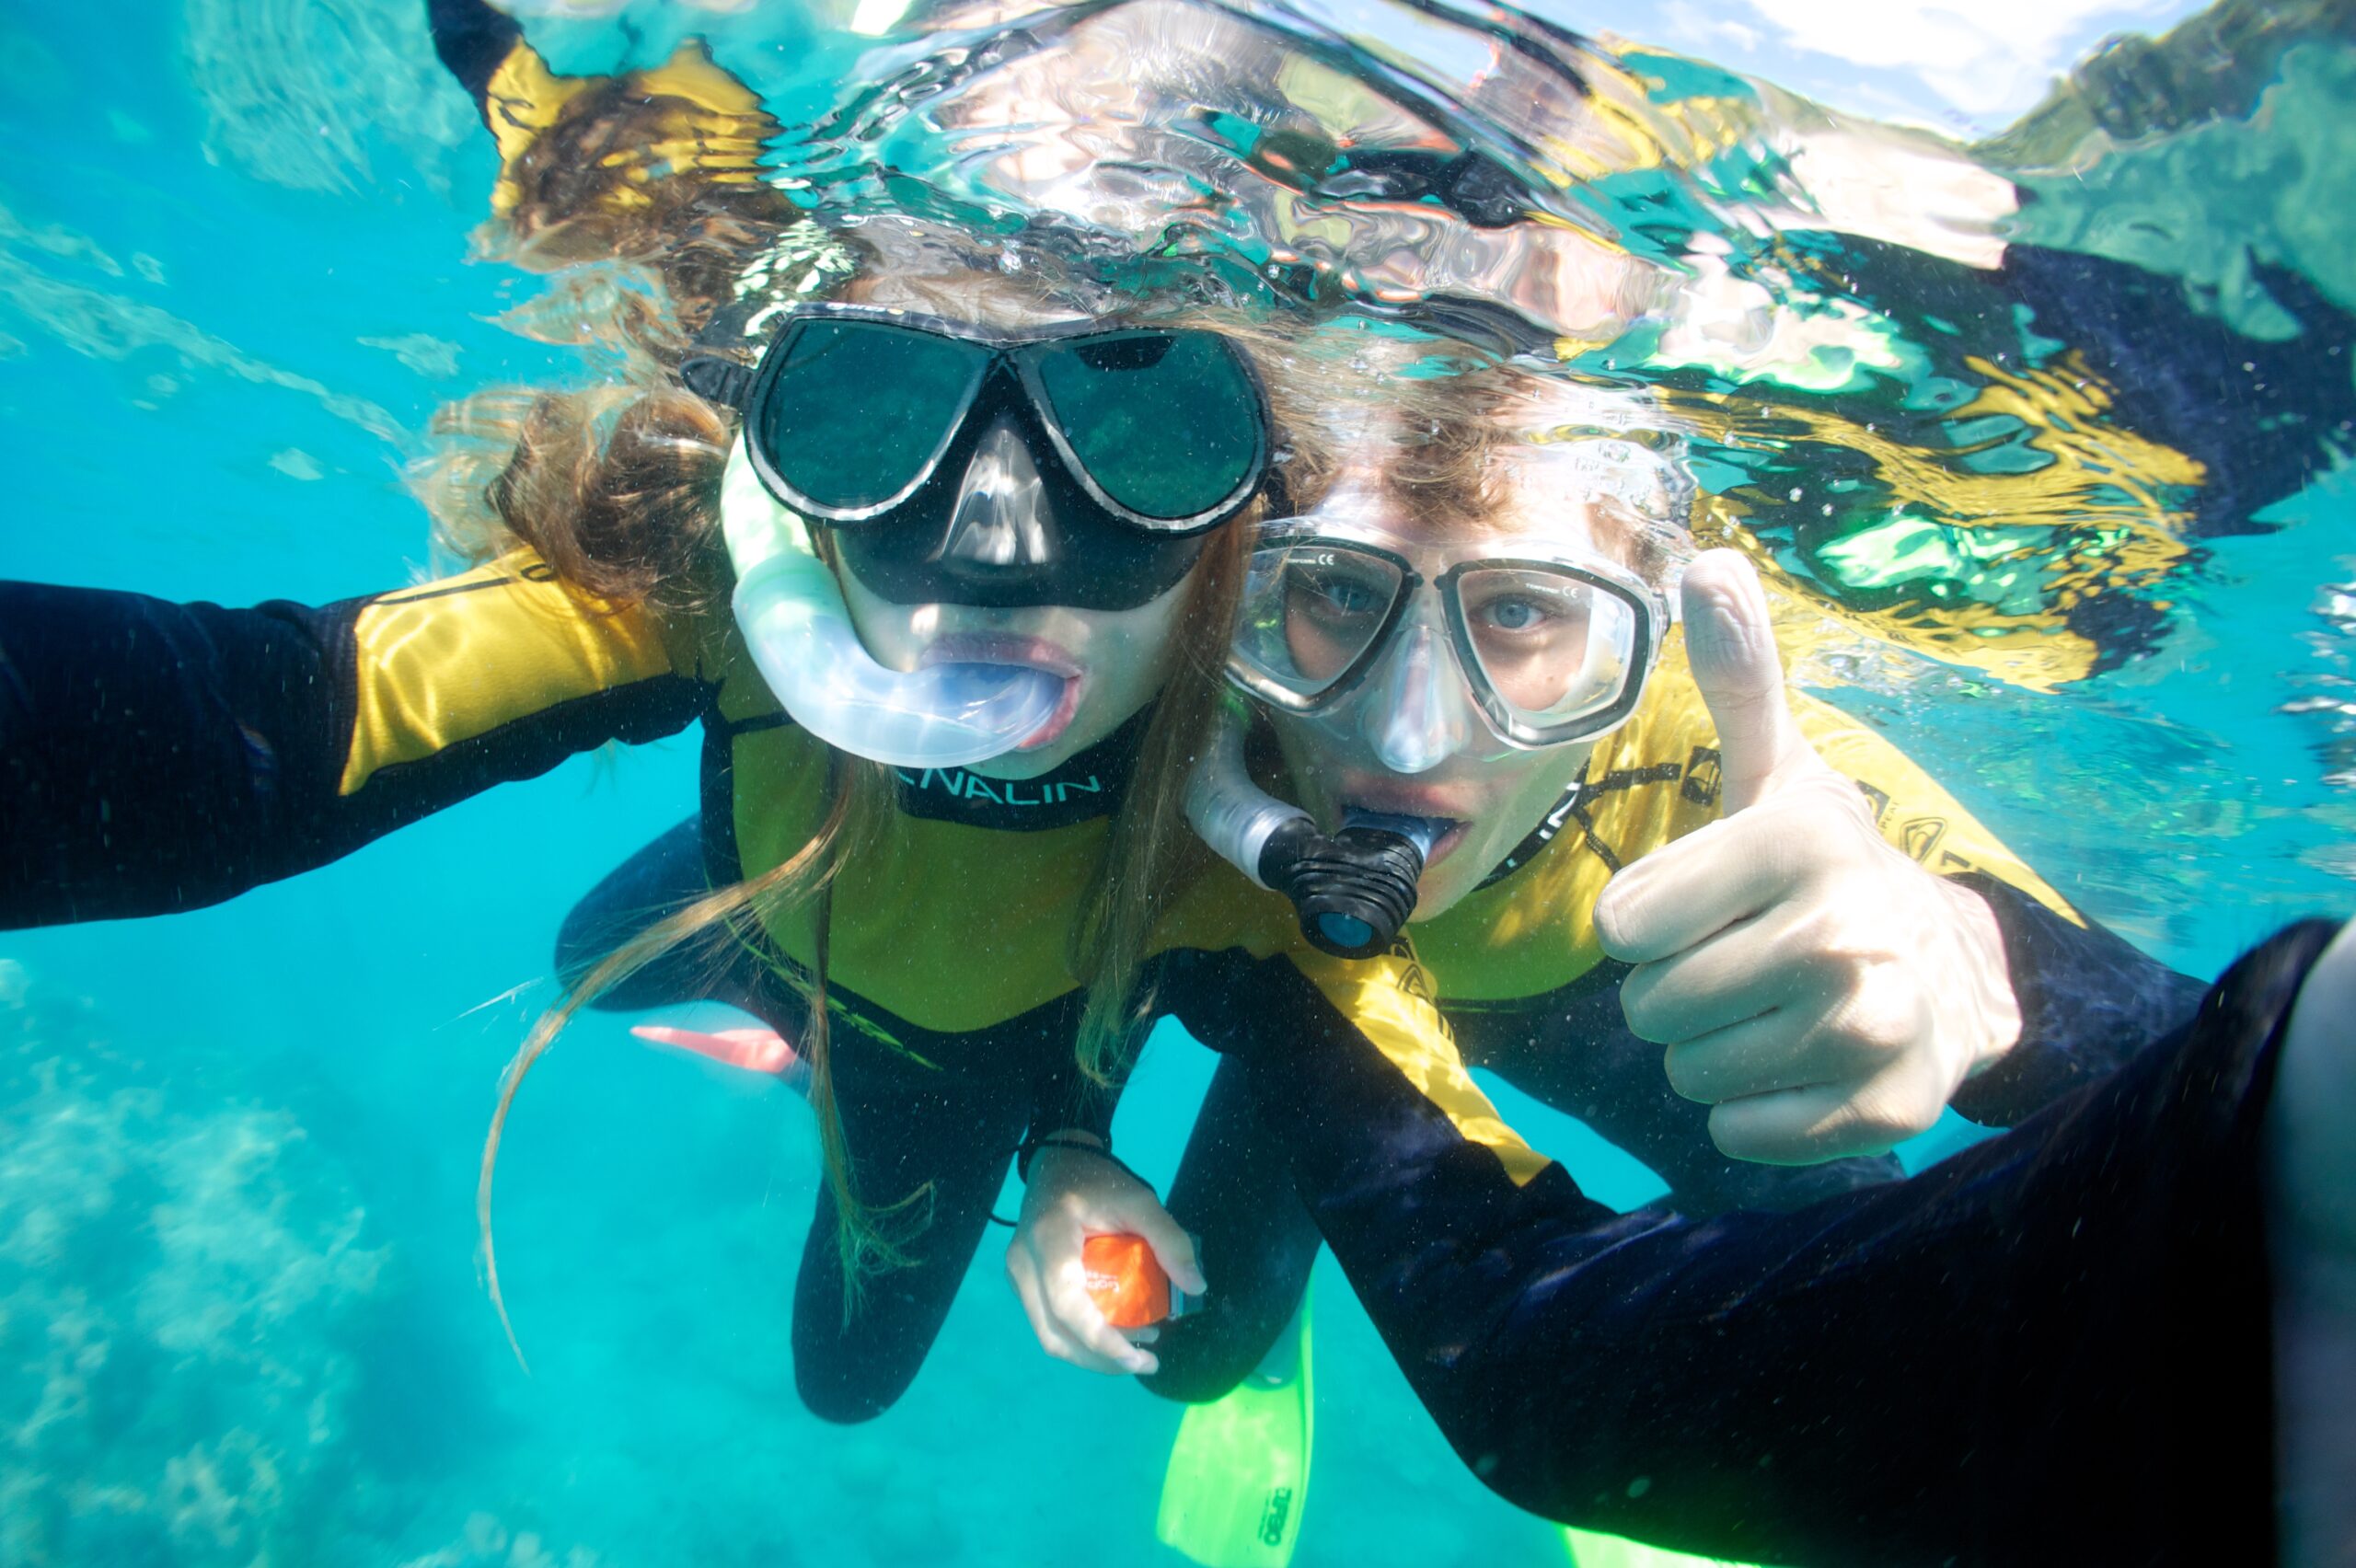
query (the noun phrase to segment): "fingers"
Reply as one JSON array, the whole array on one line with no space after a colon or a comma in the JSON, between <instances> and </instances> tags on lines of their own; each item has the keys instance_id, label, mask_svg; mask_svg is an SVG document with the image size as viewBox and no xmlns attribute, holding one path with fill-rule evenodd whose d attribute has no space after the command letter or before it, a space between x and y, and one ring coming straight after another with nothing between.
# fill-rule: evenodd
<instances>
[{"instance_id":1,"label":"fingers","mask_svg":"<svg viewBox=\"0 0 2356 1568\"><path fill-rule=\"evenodd\" d=\"M1810 1164L1844 1157L1880 1154L1928 1126L1903 1113L1901 1097L1841 1085L1819 1085L1741 1098L1713 1107L1708 1124L1714 1144L1730 1158L1768 1164Z\"/></svg>"},{"instance_id":2,"label":"fingers","mask_svg":"<svg viewBox=\"0 0 2356 1568\"><path fill-rule=\"evenodd\" d=\"M1716 822L1662 847L1614 876L1599 898L1591 917L1600 943L1607 956L1628 963L1651 963L1692 948L1772 906L1785 892L1795 870L1791 854L1745 819Z\"/></svg>"},{"instance_id":3,"label":"fingers","mask_svg":"<svg viewBox=\"0 0 2356 1568\"><path fill-rule=\"evenodd\" d=\"M1086 1288L1084 1269L1076 1259L1068 1268L1058 1268L1045 1280L1045 1297L1049 1312L1070 1343L1086 1357L1074 1363L1096 1370L1148 1376L1159 1369L1158 1358L1131 1341L1125 1333L1107 1322Z\"/></svg>"},{"instance_id":4,"label":"fingers","mask_svg":"<svg viewBox=\"0 0 2356 1568\"><path fill-rule=\"evenodd\" d=\"M1614 876L1596 904L1592 920L1606 954L1623 963L1648 963L1687 951L1761 913L1795 899L1806 883L1828 882L1869 856L1879 846L1863 796L1849 781L1825 769L1783 786L1772 802L1714 823L1658 848Z\"/></svg>"},{"instance_id":5,"label":"fingers","mask_svg":"<svg viewBox=\"0 0 2356 1568\"><path fill-rule=\"evenodd\" d=\"M1207 1294L1207 1285L1200 1267L1195 1240L1148 1192L1144 1203L1123 1205L1121 1228L1143 1237L1164 1272L1177 1288L1194 1296Z\"/></svg>"},{"instance_id":6,"label":"fingers","mask_svg":"<svg viewBox=\"0 0 2356 1568\"><path fill-rule=\"evenodd\" d=\"M1688 654L1695 682L1715 721L1719 737L1723 810L1731 816L1770 794L1781 772L1815 757L1792 714L1784 692L1784 673L1764 592L1750 561L1735 550L1704 551L1686 571L1682 591Z\"/></svg>"},{"instance_id":7,"label":"fingers","mask_svg":"<svg viewBox=\"0 0 2356 1568\"><path fill-rule=\"evenodd\" d=\"M1873 1048L1853 1037L1823 1031L1804 1009L1783 1009L1666 1046L1663 1063L1672 1089L1683 1099L1712 1105L1782 1090L1854 1083L1885 1064Z\"/></svg>"}]
</instances>

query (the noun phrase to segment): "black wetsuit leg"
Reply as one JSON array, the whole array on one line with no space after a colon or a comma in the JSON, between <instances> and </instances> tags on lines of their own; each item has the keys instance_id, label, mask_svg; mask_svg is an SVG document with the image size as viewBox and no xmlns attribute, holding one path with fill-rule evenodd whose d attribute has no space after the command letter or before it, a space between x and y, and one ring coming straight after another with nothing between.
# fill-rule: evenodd
<instances>
[{"instance_id":1,"label":"black wetsuit leg","mask_svg":"<svg viewBox=\"0 0 2356 1568\"><path fill-rule=\"evenodd\" d=\"M1205 1402L1223 1397L1261 1362L1299 1308L1322 1241L1312 1219L1294 1191L1281 1144L1258 1124L1242 1064L1223 1058L1217 1067L1168 1197L1167 1209L1195 1238L1209 1292L1202 1311L1164 1325L1154 1349L1161 1367L1142 1383L1157 1395L1187 1402Z\"/></svg>"},{"instance_id":2,"label":"black wetsuit leg","mask_svg":"<svg viewBox=\"0 0 2356 1568\"><path fill-rule=\"evenodd\" d=\"M863 1202L878 1209L907 1200L905 1208L884 1216L886 1227L900 1223L909 1266L886 1268L870 1277L847 1315L835 1196L822 1186L798 1275L792 1332L796 1382L804 1404L822 1419L849 1424L874 1418L899 1398L922 1366L963 1281L1032 1112L1029 1085L1019 1077L965 1080L907 1061L876 1043L837 1036L832 1052L835 1092L852 1160L855 1191Z\"/></svg>"},{"instance_id":3,"label":"black wetsuit leg","mask_svg":"<svg viewBox=\"0 0 2356 1568\"><path fill-rule=\"evenodd\" d=\"M599 961L654 923L710 892L699 818L691 817L651 841L599 882L566 916L557 940L556 969L566 984L576 983ZM696 1000L717 1000L744 1009L784 1033L786 1021L800 1019L799 1007L777 1008L759 957L733 940L690 941L659 956L598 997L592 1006L601 1010L639 1011Z\"/></svg>"},{"instance_id":4,"label":"black wetsuit leg","mask_svg":"<svg viewBox=\"0 0 2356 1568\"><path fill-rule=\"evenodd\" d=\"M2260 1139L2281 1031L2304 974L2333 933L2316 922L2276 936L2227 972L2186 1030L2009 1133L1966 1149L1908 1181L1877 1184L1786 1213L1611 1215L1552 1166L1519 1185L1334 1014L1295 1009L1282 1032L1250 1044L1251 1081L1269 1125L1283 1128L1296 1182L1397 1361L1462 1458L1507 1499L1551 1516L1719 1556L1817 1564L2265 1562L2272 1560L2272 1386Z\"/></svg>"},{"instance_id":5,"label":"black wetsuit leg","mask_svg":"<svg viewBox=\"0 0 2356 1568\"><path fill-rule=\"evenodd\" d=\"M1076 993L994 1027L954 1037L896 1024L919 1062L836 1017L830 1066L860 1199L878 1208L914 1199L886 1219L913 1266L887 1268L868 1280L848 1321L835 1195L822 1188L797 1280L793 1336L797 1384L807 1406L824 1419L847 1423L869 1420L895 1401L918 1371L953 1303L1000 1190L1011 1155L1027 1130L1109 1128L1111 1100L1079 1076L1071 1047L1082 997ZM559 970L571 980L621 943L709 889L701 824L693 818L660 836L602 881L568 916L558 941ZM698 999L722 1000L752 1012L795 1043L806 1039L807 1007L759 955L733 942L666 953L598 999L599 1008L638 1009Z\"/></svg>"}]
</instances>

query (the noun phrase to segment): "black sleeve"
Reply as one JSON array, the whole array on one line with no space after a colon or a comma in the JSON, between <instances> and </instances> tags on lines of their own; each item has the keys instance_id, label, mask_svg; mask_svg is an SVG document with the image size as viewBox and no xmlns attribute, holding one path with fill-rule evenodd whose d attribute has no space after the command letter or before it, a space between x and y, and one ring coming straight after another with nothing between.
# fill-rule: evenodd
<instances>
[{"instance_id":1,"label":"black sleeve","mask_svg":"<svg viewBox=\"0 0 2356 1568\"><path fill-rule=\"evenodd\" d=\"M1871 1186L1789 1214L1616 1215L1585 1196L1557 1166L1516 1180L1493 1149L1473 1142L1313 990L1274 999L1215 984L1195 988L1209 1032L1243 1055L1260 1115L1284 1144L1295 1184L1400 1366L1461 1458L1509 1502L1557 1519L1731 1559L1883 1568L1892 1562L2270 1561L2272 1412L2258 1141L2279 1032L2300 979L2331 932L2311 924L2269 942L2221 981L2189 1030L2018 1129L1965 1150L1911 1180Z\"/></svg>"},{"instance_id":2,"label":"black sleeve","mask_svg":"<svg viewBox=\"0 0 2356 1568\"><path fill-rule=\"evenodd\" d=\"M1095 1134L1110 1147L1112 1124L1133 1062L1133 1050L1112 1067L1109 1082L1098 1082L1081 1070L1075 1052L1082 997L1075 996L1063 1007L1041 1009L1051 1021L1033 1059L1035 1065L1031 1082L1032 1110L1026 1136L1036 1138L1066 1128ZM1142 1045L1141 1032L1134 1044Z\"/></svg>"},{"instance_id":3,"label":"black sleeve","mask_svg":"<svg viewBox=\"0 0 2356 1568\"><path fill-rule=\"evenodd\" d=\"M533 688L512 721L420 756L377 767L359 789L344 788L361 682L406 678L360 669L353 628L373 599L312 608L279 601L244 611L101 591L0 582L0 928L165 913L198 907L341 857L372 839L499 782L538 775L571 755L613 740L643 741L681 729L699 711L700 687L675 675L552 698ZM471 665L442 674L479 686L500 673ZM400 596L409 602L467 590L427 590Z\"/></svg>"},{"instance_id":4,"label":"black sleeve","mask_svg":"<svg viewBox=\"0 0 2356 1568\"><path fill-rule=\"evenodd\" d=\"M488 124L490 82L499 67L523 38L522 27L511 17L481 0L427 0L429 22L437 56L474 99Z\"/></svg>"},{"instance_id":5,"label":"black sleeve","mask_svg":"<svg viewBox=\"0 0 2356 1568\"><path fill-rule=\"evenodd\" d=\"M1950 1101L1957 1113L1981 1125L2009 1126L2119 1067L2151 1043L2165 1037L2189 1020L2208 988L2202 982L2169 969L2090 920L2084 928L2062 918L2033 898L1992 876L1970 871L1954 878L1987 900L2002 934L2023 1025L2019 1043L1993 1066L1962 1084Z\"/></svg>"}]
</instances>

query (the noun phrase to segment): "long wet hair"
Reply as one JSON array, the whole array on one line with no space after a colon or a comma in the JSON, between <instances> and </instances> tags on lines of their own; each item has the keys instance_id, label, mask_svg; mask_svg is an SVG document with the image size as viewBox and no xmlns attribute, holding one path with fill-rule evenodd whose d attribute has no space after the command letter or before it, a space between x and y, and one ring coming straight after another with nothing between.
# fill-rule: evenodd
<instances>
[{"instance_id":1,"label":"long wet hair","mask_svg":"<svg viewBox=\"0 0 2356 1568\"><path fill-rule=\"evenodd\" d=\"M529 548L606 614L653 613L679 645L703 646L725 630L731 576L721 531L720 488L736 418L676 384L660 363L640 361L636 383L582 391L491 390L446 408L436 417L437 453L416 476L445 548L472 560ZM664 916L575 977L534 1026L507 1067L480 1160L477 1212L489 1292L521 1360L500 1286L491 1228L492 1183L502 1136L524 1078L579 1012L652 962L682 949L703 954L716 974L738 947L757 953L808 1006L797 1050L811 1068L808 1089L836 1209L848 1315L866 1278L911 1262L907 1244L926 1220L929 1192L873 1195L860 1191L836 1098L828 997L830 889L842 870L886 824L895 794L888 768L830 751L818 824L803 847L775 865ZM1215 709L1253 511L1209 536L1172 630L1169 673L1141 741L1131 784L1111 824L1107 850L1074 916L1067 966L1086 997L1080 1057L1102 1078L1118 1070L1142 1010L1138 984L1155 925L1200 858L1183 817L1185 781ZM973 311L983 285L939 263L954 250L927 236L915 276L895 275L895 287L930 294L946 314ZM780 961L766 934L784 916L814 905L814 959L806 974ZM1011 284L992 253L987 287L992 294L1045 288L1052 269L1028 263Z\"/></svg>"}]
</instances>

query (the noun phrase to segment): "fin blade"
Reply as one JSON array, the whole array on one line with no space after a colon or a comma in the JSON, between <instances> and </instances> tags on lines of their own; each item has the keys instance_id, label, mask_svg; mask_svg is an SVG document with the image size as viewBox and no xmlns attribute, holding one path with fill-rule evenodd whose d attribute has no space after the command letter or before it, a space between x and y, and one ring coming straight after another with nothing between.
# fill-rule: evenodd
<instances>
[{"instance_id":1,"label":"fin blade","mask_svg":"<svg viewBox=\"0 0 2356 1568\"><path fill-rule=\"evenodd\" d=\"M1263 1387L1249 1379L1218 1401L1188 1408L1173 1445L1157 1520L1157 1538L1205 1568L1288 1568L1299 1542L1313 1447L1313 1384L1309 1309L1306 1298L1298 1320L1297 1372L1278 1387Z\"/></svg>"}]
</instances>

